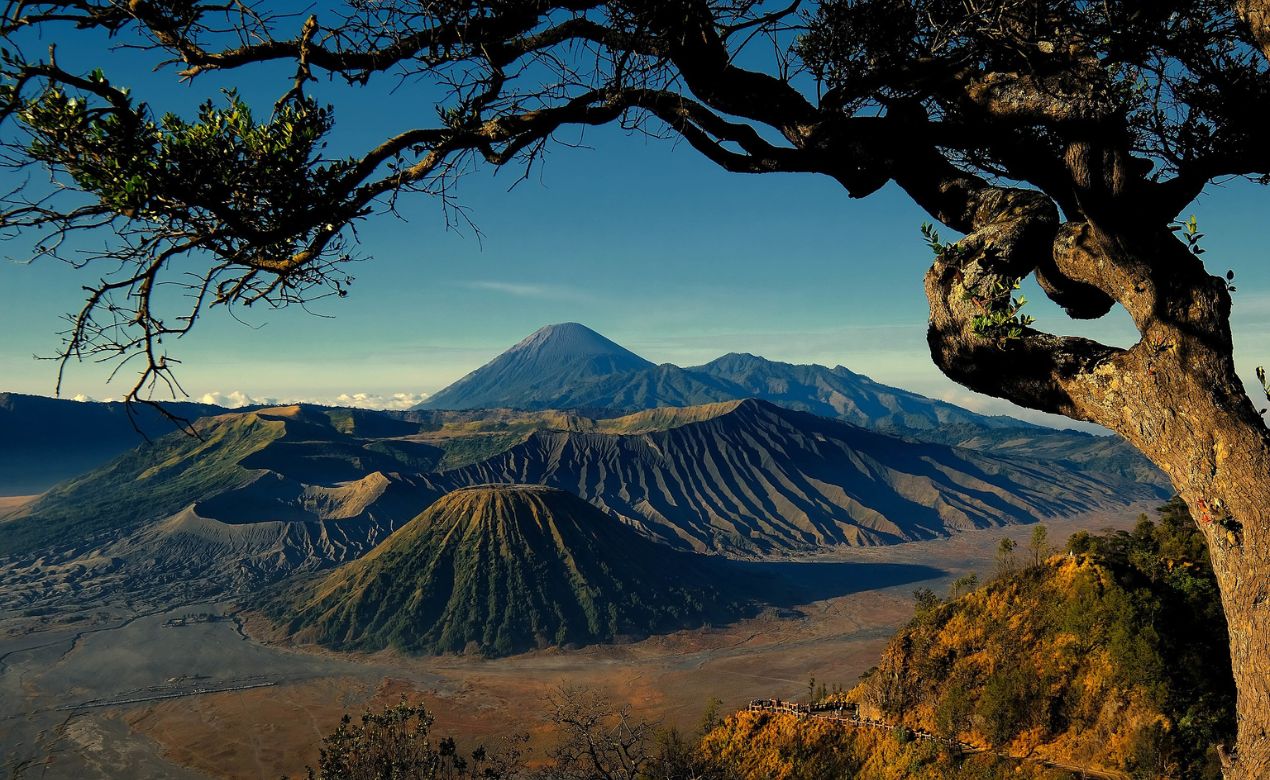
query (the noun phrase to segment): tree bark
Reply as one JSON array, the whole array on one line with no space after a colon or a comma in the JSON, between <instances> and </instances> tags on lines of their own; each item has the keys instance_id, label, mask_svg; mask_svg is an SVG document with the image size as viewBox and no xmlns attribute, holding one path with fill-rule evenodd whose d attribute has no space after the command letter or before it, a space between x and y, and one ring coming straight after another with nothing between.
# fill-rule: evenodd
<instances>
[{"instance_id":1,"label":"tree bark","mask_svg":"<svg viewBox=\"0 0 1270 780\"><path fill-rule=\"evenodd\" d=\"M928 157L898 168L897 182L931 214L967 236L938 255L925 280L931 315L928 339L934 361L946 375L969 388L1032 408L1100 424L1123 436L1167 474L1206 537L1227 620L1232 668L1237 694L1237 739L1233 749L1222 750L1225 775L1240 780L1270 777L1270 434L1236 374L1229 320L1231 302L1225 280L1208 275L1198 257L1164 225L1141 225L1133 218L1061 223L1049 199L1035 191L996 187ZM975 318L983 313L983 289L1006 284L1037 270L1048 293L1077 317L1101 317L1113 302L1121 304L1133 318L1142 340L1127 350L1084 339L1052 335L1024 327L1017 337L985 332Z\"/></svg>"},{"instance_id":2,"label":"tree bark","mask_svg":"<svg viewBox=\"0 0 1270 780\"><path fill-rule=\"evenodd\" d=\"M1205 534L1227 621L1233 675L1237 692L1237 739L1233 751L1224 751L1224 768L1227 778L1270 778L1270 434L1235 372L1229 319L1231 301L1225 280L1208 275L1186 246L1157 229L1155 236L1129 228L1103 229L1090 225L1083 260L1067 256L1056 263L1079 281L1096 281L1099 288L1114 294L1134 318L1143 339L1082 375L1056 378L1072 400L1078 416L1115 430L1160 467L1168 476ZM1056 258L1069 248L1056 241Z\"/></svg>"},{"instance_id":3,"label":"tree bark","mask_svg":"<svg viewBox=\"0 0 1270 780\"><path fill-rule=\"evenodd\" d=\"M1123 366L1107 374L1100 404L1108 414L1098 415L1166 472L1207 538L1211 562L1219 584L1228 628L1232 668L1237 692L1238 735L1233 751L1227 751L1223 761L1227 778L1270 778L1270 594L1267 589L1270 558L1270 446L1265 429L1234 374L1232 360L1211 354L1157 359L1153 365Z\"/></svg>"}]
</instances>

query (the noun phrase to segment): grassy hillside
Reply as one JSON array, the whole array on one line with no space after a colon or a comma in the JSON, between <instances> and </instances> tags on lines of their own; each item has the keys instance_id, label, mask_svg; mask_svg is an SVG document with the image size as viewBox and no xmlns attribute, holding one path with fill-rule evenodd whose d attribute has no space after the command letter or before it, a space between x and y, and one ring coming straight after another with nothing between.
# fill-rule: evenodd
<instances>
[{"instance_id":1,"label":"grassy hillside","mask_svg":"<svg viewBox=\"0 0 1270 780\"><path fill-rule=\"evenodd\" d=\"M1201 537L1180 503L1163 507L1158 523L1143 517L1133 532L1072 536L1066 553L999 577L987 585L945 602L923 593L915 619L890 642L879 665L844 697L869 717L969 743L988 753L1030 758L1013 776L1046 776L1036 762L1044 760L1143 778L1220 778L1216 745L1234 738L1234 695L1219 597ZM780 715L742 713L705 738L701 751L740 777L818 777L810 762L832 760L863 777L979 778L996 776L980 765L986 755L964 762L943 747L910 745L892 735L878 737Z\"/></svg>"},{"instance_id":2,"label":"grassy hillside","mask_svg":"<svg viewBox=\"0 0 1270 780\"><path fill-rule=\"evenodd\" d=\"M1073 780L1078 776L1065 770L987 753L955 756L936 744L911 739L901 731L874 729L845 729L830 722L776 713L740 712L703 737L696 749L696 766L699 776L711 780L820 780L824 778L856 778L860 780Z\"/></svg>"},{"instance_id":3,"label":"grassy hillside","mask_svg":"<svg viewBox=\"0 0 1270 780\"><path fill-rule=\"evenodd\" d=\"M103 533L120 533L148 521L170 515L200 496L210 495L246 484L253 475L239 463L285 435L285 423L252 412L204 419L197 424L201 440L182 433L170 434L126 453L88 474L58 485L32 505L22 508L20 516L0 523L0 549L9 554L19 554L42 548L87 543Z\"/></svg>"},{"instance_id":4,"label":"grassy hillside","mask_svg":"<svg viewBox=\"0 0 1270 780\"><path fill-rule=\"evenodd\" d=\"M23 554L47 548L88 545L106 536L119 536L150 521L165 518L193 504L247 486L267 470L305 484L326 485L359 480L376 471L423 471L440 459L443 451L426 443L392 439L363 439L336 430L342 419L331 420L324 412L305 407L287 407L203 418L196 423L197 437L177 431L135 448L80 477L62 483L0 523L0 550L5 554ZM384 423L373 418L365 425Z\"/></svg>"},{"instance_id":5,"label":"grassy hillside","mask_svg":"<svg viewBox=\"0 0 1270 780\"><path fill-rule=\"evenodd\" d=\"M508 485L460 489L446 495L364 557L316 581L296 585L265 597L262 608L298 639L347 650L377 650L390 647L413 653L470 652L503 655L545 646L599 642L691 626L737 614L739 608L714 581L705 564L692 555L670 551L644 539L574 495L545 487Z\"/></svg>"}]
</instances>

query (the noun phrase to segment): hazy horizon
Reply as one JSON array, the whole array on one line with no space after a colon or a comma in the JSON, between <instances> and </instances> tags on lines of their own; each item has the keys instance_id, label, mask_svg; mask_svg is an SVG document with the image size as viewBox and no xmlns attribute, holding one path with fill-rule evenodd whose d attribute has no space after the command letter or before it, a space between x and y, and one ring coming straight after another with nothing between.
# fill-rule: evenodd
<instances>
[{"instance_id":1,"label":"hazy horizon","mask_svg":"<svg viewBox=\"0 0 1270 780\"><path fill-rule=\"evenodd\" d=\"M836 332L792 334L802 342L789 351L781 350L782 338L790 334L723 334L717 337L699 336L649 342L644 348L581 322L587 327L657 364L671 363L684 368L701 365L729 353L751 353L772 361L799 364L816 364L832 367L840 365L874 380L952 403L986 414L1003 414L1059 427L1082 427L1081 423L1057 416L1033 412L996 399L971 393L953 384L937 372L934 378L949 386L940 394L886 379L845 362L815 358L833 354L832 344L842 336ZM402 410L411 408L508 349L528 335L530 331L491 347L450 348L434 346L423 348L454 359L458 373L430 387L397 389L391 384L369 390L356 389L324 394L293 387L280 387L257 390L226 383L226 389L218 387L200 392L187 387L188 395L175 399L234 408L257 405L303 403L373 409ZM107 402L120 400L109 392L117 383L100 395L63 392L60 397L70 400ZM0 386L0 391L52 397L51 391ZM779 350L779 354L811 356L804 358L778 357L743 343L747 340ZM857 330L879 332L894 330L894 325ZM877 358L877 351L865 349L862 354ZM708 344L721 344L717 351L711 353ZM563 320L540 326L560 324Z\"/></svg>"}]
</instances>

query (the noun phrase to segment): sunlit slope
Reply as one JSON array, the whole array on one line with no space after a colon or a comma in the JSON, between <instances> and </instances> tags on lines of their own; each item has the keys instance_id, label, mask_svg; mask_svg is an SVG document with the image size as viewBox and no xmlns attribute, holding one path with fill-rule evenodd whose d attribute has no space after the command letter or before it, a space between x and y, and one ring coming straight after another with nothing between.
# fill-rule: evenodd
<instances>
[{"instance_id":1,"label":"sunlit slope","mask_svg":"<svg viewBox=\"0 0 1270 780\"><path fill-rule=\"evenodd\" d=\"M1076 534L1066 553L1035 564L1031 561L983 586L942 601L929 594L919 603L916 617L890 641L878 665L850 692L825 696L826 710L837 704L858 705L861 716L886 724L881 727L843 726L822 719L764 712L739 712L706 736L698 748L721 776L758 780L822 777L862 777L895 780L912 777L964 780L1080 777L1221 778L1217 744L1228 744L1234 733L1234 694L1223 614L1202 538L1182 506L1170 504L1157 524L1142 521L1132 533L1117 532L1098 537ZM976 751L967 757L933 742L901 737L904 728L970 744Z\"/></svg>"},{"instance_id":2,"label":"sunlit slope","mask_svg":"<svg viewBox=\"0 0 1270 780\"><path fill-rule=\"evenodd\" d=\"M175 432L121 455L104 466L55 487L38 501L23 508L16 516L0 524L0 549L9 554L22 553L43 547L88 544L104 534L121 534L147 521L170 515L189 504L194 497L210 495L249 483L254 474L240 463L286 435L283 421L254 413L208 418L197 423L199 438Z\"/></svg>"},{"instance_id":3,"label":"sunlit slope","mask_svg":"<svg viewBox=\"0 0 1270 780\"><path fill-rule=\"evenodd\" d=\"M176 425L150 406L136 403L131 409L119 402L86 402L13 393L0 392L0 495L31 495L43 492L59 482L84 473L137 446L146 436L156 438L174 430ZM171 414L191 420L228 411L213 405L175 402L164 406Z\"/></svg>"},{"instance_id":4,"label":"sunlit slope","mask_svg":"<svg viewBox=\"0 0 1270 780\"><path fill-rule=\"evenodd\" d=\"M44 548L88 545L129 532L149 522L166 518L196 503L209 502L204 516L231 522L278 521L327 518L329 505L366 500L365 490L356 497L323 495L321 488L359 481L376 472L412 472L425 470L441 458L442 451L425 443L362 439L339 432L324 412L298 406L208 417L195 423L196 436L179 431L140 446L82 476L61 484L0 524L0 552L17 555Z\"/></svg>"},{"instance_id":5,"label":"sunlit slope","mask_svg":"<svg viewBox=\"0 0 1270 780\"><path fill-rule=\"evenodd\" d=\"M1157 488L1081 471L1060 463L988 457L978 452L896 438L751 399L684 410L659 410L597 425L597 430L637 430L627 436L595 432L539 432L507 451L482 462L428 477L439 489L466 484L499 483L541 483L568 490L665 541L688 548L747 554L812 549L835 544L882 544L938 536L960 529L1001 525L1106 508L1160 496Z\"/></svg>"},{"instance_id":6,"label":"sunlit slope","mask_svg":"<svg viewBox=\"0 0 1270 780\"><path fill-rule=\"evenodd\" d=\"M364 557L315 582L274 597L266 608L298 639L342 649L375 650L390 647L414 653L473 651L498 656L544 646L599 642L695 625L736 613L737 606L715 584L698 558L655 545L570 493L540 486L477 486L447 494Z\"/></svg>"},{"instance_id":7,"label":"sunlit slope","mask_svg":"<svg viewBox=\"0 0 1270 780\"><path fill-rule=\"evenodd\" d=\"M1159 523L1142 522L1133 533L1073 537L1072 554L1053 557L948 602L920 609L917 618L889 643L876 673L851 694L855 699L913 727L958 734L964 740L1021 755L1040 755L1063 763L1130 772L1136 777L1220 777L1215 745L1233 737L1233 690L1224 617L1203 539L1182 505L1167 506Z\"/></svg>"}]
</instances>

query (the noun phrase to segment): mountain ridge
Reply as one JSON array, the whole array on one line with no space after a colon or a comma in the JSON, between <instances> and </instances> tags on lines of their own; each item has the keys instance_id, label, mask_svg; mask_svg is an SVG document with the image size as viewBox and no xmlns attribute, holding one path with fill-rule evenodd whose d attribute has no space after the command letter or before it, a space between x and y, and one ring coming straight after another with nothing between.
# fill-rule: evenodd
<instances>
[{"instance_id":1,"label":"mountain ridge","mask_svg":"<svg viewBox=\"0 0 1270 780\"><path fill-rule=\"evenodd\" d=\"M698 366L680 367L671 363L652 363L579 323L548 324L414 408L419 409L519 408L528 410L551 409L606 409L624 413L666 406L690 406L755 397L869 427L922 430L952 423L970 423L987 428L1037 428L1041 427L1011 417L983 415L906 390L885 385L841 366L830 368L814 364L795 364L771 360L746 352L731 352ZM602 355L606 362L595 363L594 356Z\"/></svg>"},{"instance_id":2,"label":"mountain ridge","mask_svg":"<svg viewBox=\"0 0 1270 780\"><path fill-rule=\"evenodd\" d=\"M138 448L8 514L0 526L0 584L14 583L1 600L25 609L56 594L31 578L54 559L68 578L78 560L101 578L75 585L103 593L117 583L204 598L247 591L292 572L322 570L361 555L445 494L475 485L537 483L578 494L610 518L670 547L742 558L815 551L836 545L875 545L943 536L964 528L996 526L1159 499L1162 489L1101 472L1082 473L1060 462L994 458L971 450L911 441L753 399L692 408L662 408L604 421L554 413L520 415L418 412L403 415L303 407L230 413L202 420L203 440L175 433ZM440 467L457 449L460 466Z\"/></svg>"},{"instance_id":3,"label":"mountain ridge","mask_svg":"<svg viewBox=\"0 0 1270 780\"><path fill-rule=\"evenodd\" d=\"M1059 465L1016 458L1007 461L946 445L902 440L886 434L754 399L708 407L710 414L687 415L674 427L616 435L594 431L537 431L512 448L480 462L419 478L443 492L456 486L489 483L538 483L564 488L668 544L696 550L748 555L816 549L837 544L870 545L937 537L955 530L1019 522L1160 498L1159 489L1075 471Z\"/></svg>"}]
</instances>

